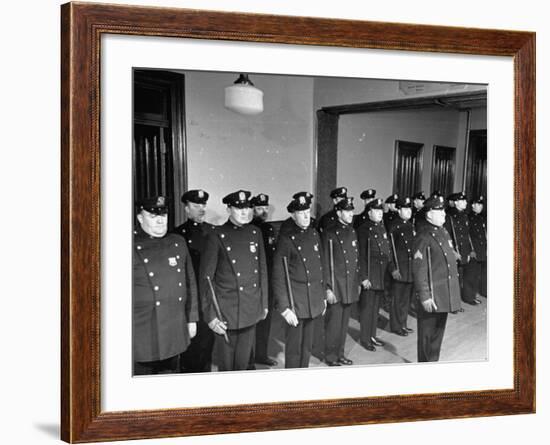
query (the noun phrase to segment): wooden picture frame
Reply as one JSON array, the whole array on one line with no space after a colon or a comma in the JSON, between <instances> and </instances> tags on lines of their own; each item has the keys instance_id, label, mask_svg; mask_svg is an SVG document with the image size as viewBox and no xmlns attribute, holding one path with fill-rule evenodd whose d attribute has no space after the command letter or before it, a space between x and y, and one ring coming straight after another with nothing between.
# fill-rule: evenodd
<instances>
[{"instance_id":1,"label":"wooden picture frame","mask_svg":"<svg viewBox=\"0 0 550 445\"><path fill-rule=\"evenodd\" d=\"M264 15L96 4L69 3L61 6L62 119L61 200L62 204L61 283L62 362L61 389L61 438L70 443L315 427L528 413L535 411L535 33L524 32ZM257 42L505 56L513 57L515 106L514 239L514 376L512 389L291 402L125 412L102 412L100 401L100 181L100 39L103 34L178 37Z\"/></svg>"}]
</instances>

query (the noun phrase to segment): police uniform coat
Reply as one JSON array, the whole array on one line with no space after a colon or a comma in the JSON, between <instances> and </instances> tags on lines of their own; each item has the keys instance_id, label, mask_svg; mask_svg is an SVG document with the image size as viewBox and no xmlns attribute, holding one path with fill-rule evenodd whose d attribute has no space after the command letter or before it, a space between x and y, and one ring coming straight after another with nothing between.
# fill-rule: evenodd
<instances>
[{"instance_id":1,"label":"police uniform coat","mask_svg":"<svg viewBox=\"0 0 550 445\"><path fill-rule=\"evenodd\" d=\"M354 215L353 222L353 227L356 229L361 225L367 221L369 219L367 210L363 210L360 214Z\"/></svg>"},{"instance_id":2,"label":"police uniform coat","mask_svg":"<svg viewBox=\"0 0 550 445\"><path fill-rule=\"evenodd\" d=\"M204 251L201 258L200 287L201 301L206 323L217 317L214 307L211 292L206 277L210 277L221 310L223 321L227 322L228 329L241 329L254 325L264 317L264 312L268 307L268 282L265 253L261 231L255 226L249 224L238 227L229 220L225 224L217 227L208 234Z\"/></svg>"},{"instance_id":3,"label":"police uniform coat","mask_svg":"<svg viewBox=\"0 0 550 445\"><path fill-rule=\"evenodd\" d=\"M459 211L454 207L447 209L447 217L445 223L445 227L450 236L453 243L456 243L455 247L461 256L460 265L468 264L468 257L472 250L469 237L469 221L467 213L464 211ZM453 227L454 229L454 235L453 232Z\"/></svg>"},{"instance_id":4,"label":"police uniform coat","mask_svg":"<svg viewBox=\"0 0 550 445\"><path fill-rule=\"evenodd\" d=\"M404 220L399 217L394 220L390 228L390 243L392 235L393 237L398 264L398 268L401 275L401 279L397 281L413 283L412 268L412 259L415 234L414 226L410 220Z\"/></svg>"},{"instance_id":5,"label":"police uniform coat","mask_svg":"<svg viewBox=\"0 0 550 445\"><path fill-rule=\"evenodd\" d=\"M430 249L433 290L433 296L437 309L433 312L451 312L459 310L461 306L461 298L457 266L451 238L445 228L427 224L422 231L417 233L415 241L413 259L413 271L414 287L420 301L426 301L432 297L428 273L428 248Z\"/></svg>"},{"instance_id":6,"label":"police uniform coat","mask_svg":"<svg viewBox=\"0 0 550 445\"><path fill-rule=\"evenodd\" d=\"M266 259L268 274L271 270L273 261L273 256L275 251L276 245L276 241L275 230L272 224L266 221L261 220L257 219L253 219L252 224L260 229L262 236L264 244Z\"/></svg>"},{"instance_id":7,"label":"police uniform coat","mask_svg":"<svg viewBox=\"0 0 550 445\"><path fill-rule=\"evenodd\" d=\"M332 226L327 228L322 235L324 253L326 258L328 283L337 298L338 302L345 304L350 304L358 301L359 297L359 245L355 229L350 225L342 224L339 220ZM330 241L332 241L333 259L334 272L331 275L330 256ZM332 276L334 276L334 285L332 282Z\"/></svg>"},{"instance_id":8,"label":"police uniform coat","mask_svg":"<svg viewBox=\"0 0 550 445\"><path fill-rule=\"evenodd\" d=\"M188 218L188 220L174 229L174 232L184 237L191 257L196 277L199 277L200 267L200 262L201 254L205 246L207 235L216 227L206 222L198 223Z\"/></svg>"},{"instance_id":9,"label":"police uniform coat","mask_svg":"<svg viewBox=\"0 0 550 445\"><path fill-rule=\"evenodd\" d=\"M140 228L134 234L133 274L133 360L140 362L159 361L175 356L186 350L190 342L187 323L198 321L198 298L195 277L189 253L184 241L176 234L169 234L161 238L152 238Z\"/></svg>"},{"instance_id":10,"label":"police uniform coat","mask_svg":"<svg viewBox=\"0 0 550 445\"><path fill-rule=\"evenodd\" d=\"M323 215L322 216L319 220L317 227L320 232L324 231L325 230L329 227L333 225L338 221L338 217L336 211L333 209Z\"/></svg>"},{"instance_id":11,"label":"police uniform coat","mask_svg":"<svg viewBox=\"0 0 550 445\"><path fill-rule=\"evenodd\" d=\"M315 229L310 226L306 229L302 229L294 223L294 227L289 226L287 232L279 235L275 252L272 273L272 284L276 307L281 313L291 307L283 263L283 257L287 258L295 311L298 318L314 318L322 314L325 308L326 290L326 282L324 256L322 249L320 236Z\"/></svg>"},{"instance_id":12,"label":"police uniform coat","mask_svg":"<svg viewBox=\"0 0 550 445\"><path fill-rule=\"evenodd\" d=\"M394 263L391 257L390 245L386 230L383 223L376 223L370 220L361 225L357 230L357 235L359 243L360 284L367 279L371 282L371 290L384 290L385 275L387 268L391 273L395 268ZM370 256L368 253L368 241L370 238Z\"/></svg>"},{"instance_id":13,"label":"police uniform coat","mask_svg":"<svg viewBox=\"0 0 550 445\"><path fill-rule=\"evenodd\" d=\"M487 250L486 227L487 227L485 215L481 214L476 214L472 212L469 216L469 231L474 250L476 254L476 260L479 262L487 262Z\"/></svg>"},{"instance_id":14,"label":"police uniform coat","mask_svg":"<svg viewBox=\"0 0 550 445\"><path fill-rule=\"evenodd\" d=\"M398 213L395 211L389 210L389 211L383 214L383 220L386 230L389 232L390 227L394 220L398 218Z\"/></svg>"}]
</instances>

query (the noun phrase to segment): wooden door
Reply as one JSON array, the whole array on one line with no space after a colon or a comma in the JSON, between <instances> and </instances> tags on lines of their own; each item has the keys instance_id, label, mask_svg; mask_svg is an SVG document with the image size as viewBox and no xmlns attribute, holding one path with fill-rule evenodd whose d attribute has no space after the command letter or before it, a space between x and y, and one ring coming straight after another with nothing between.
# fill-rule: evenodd
<instances>
[{"instance_id":1,"label":"wooden door","mask_svg":"<svg viewBox=\"0 0 550 445\"><path fill-rule=\"evenodd\" d=\"M487 130L471 130L469 136L468 157L466 175L466 185L465 190L469 200L480 195L487 197Z\"/></svg>"},{"instance_id":2,"label":"wooden door","mask_svg":"<svg viewBox=\"0 0 550 445\"><path fill-rule=\"evenodd\" d=\"M435 145L433 150L432 161L432 167L431 190L432 192L436 190L440 191L445 197L453 193L454 184L456 148L443 146Z\"/></svg>"},{"instance_id":3,"label":"wooden door","mask_svg":"<svg viewBox=\"0 0 550 445\"><path fill-rule=\"evenodd\" d=\"M421 190L422 170L423 144L419 143L397 140L395 144L393 185L393 193L397 193L400 196L411 196Z\"/></svg>"}]
</instances>

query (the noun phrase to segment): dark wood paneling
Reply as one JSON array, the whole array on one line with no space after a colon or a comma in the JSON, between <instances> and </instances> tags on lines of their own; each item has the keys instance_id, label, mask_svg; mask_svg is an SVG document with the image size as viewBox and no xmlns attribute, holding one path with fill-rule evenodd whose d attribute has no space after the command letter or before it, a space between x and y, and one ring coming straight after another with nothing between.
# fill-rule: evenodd
<instances>
[{"instance_id":1,"label":"dark wood paneling","mask_svg":"<svg viewBox=\"0 0 550 445\"><path fill-rule=\"evenodd\" d=\"M176 9L87 4L67 4L62 6L61 88L61 172L61 237L61 434L64 441L78 442L314 427L445 418L532 413L535 409L535 81L535 34L522 32L395 24L295 17L269 16ZM100 37L106 33L284 43L509 56L514 56L515 84L514 303L514 384L512 389L504 390L297 402L219 407L121 412L101 412L100 389L100 161L99 128L100 102Z\"/></svg>"},{"instance_id":2,"label":"dark wood paneling","mask_svg":"<svg viewBox=\"0 0 550 445\"><path fill-rule=\"evenodd\" d=\"M338 134L338 123L339 119L338 115L328 113L321 110L317 112L317 172L316 194L315 198L316 206L316 215L318 217L332 209L332 201L329 195L332 190L337 187L337 156Z\"/></svg>"},{"instance_id":3,"label":"dark wood paneling","mask_svg":"<svg viewBox=\"0 0 550 445\"><path fill-rule=\"evenodd\" d=\"M439 190L444 196L447 196L453 192L454 182L455 164L456 148L435 145L433 148L432 159L431 187L431 191Z\"/></svg>"},{"instance_id":4,"label":"dark wood paneling","mask_svg":"<svg viewBox=\"0 0 550 445\"><path fill-rule=\"evenodd\" d=\"M419 143L403 141L398 140L395 144L393 178L393 189L392 193L396 193L402 196L411 196L415 193L421 190L422 176L423 152L423 144Z\"/></svg>"}]
</instances>

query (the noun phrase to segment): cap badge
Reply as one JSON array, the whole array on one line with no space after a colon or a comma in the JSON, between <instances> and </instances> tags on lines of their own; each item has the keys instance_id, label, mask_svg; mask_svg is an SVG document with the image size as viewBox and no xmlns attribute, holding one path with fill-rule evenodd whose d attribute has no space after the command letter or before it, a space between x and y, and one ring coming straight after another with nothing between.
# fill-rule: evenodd
<instances>
[{"instance_id":1,"label":"cap badge","mask_svg":"<svg viewBox=\"0 0 550 445\"><path fill-rule=\"evenodd\" d=\"M173 267L177 266L177 259L174 257L170 257L168 258L169 262L169 265Z\"/></svg>"},{"instance_id":2,"label":"cap badge","mask_svg":"<svg viewBox=\"0 0 550 445\"><path fill-rule=\"evenodd\" d=\"M347 190L344 186L342 189L342 193L347 193Z\"/></svg>"},{"instance_id":3,"label":"cap badge","mask_svg":"<svg viewBox=\"0 0 550 445\"><path fill-rule=\"evenodd\" d=\"M260 198L261 201L264 201L265 199L265 195L264 194L260 194L259 198Z\"/></svg>"},{"instance_id":4,"label":"cap badge","mask_svg":"<svg viewBox=\"0 0 550 445\"><path fill-rule=\"evenodd\" d=\"M305 204L306 200L305 202L305 198L304 196L300 196L299 199L300 204Z\"/></svg>"},{"instance_id":5,"label":"cap badge","mask_svg":"<svg viewBox=\"0 0 550 445\"><path fill-rule=\"evenodd\" d=\"M239 192L239 200L241 201L245 201L245 196L244 192Z\"/></svg>"},{"instance_id":6,"label":"cap badge","mask_svg":"<svg viewBox=\"0 0 550 445\"><path fill-rule=\"evenodd\" d=\"M199 190L198 193L198 197L202 199L204 197L204 193L203 190Z\"/></svg>"},{"instance_id":7,"label":"cap badge","mask_svg":"<svg viewBox=\"0 0 550 445\"><path fill-rule=\"evenodd\" d=\"M157 199L156 205L159 206L164 206L165 204L165 198L163 196L159 196Z\"/></svg>"}]
</instances>

